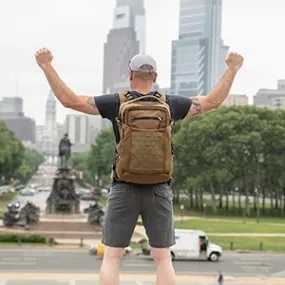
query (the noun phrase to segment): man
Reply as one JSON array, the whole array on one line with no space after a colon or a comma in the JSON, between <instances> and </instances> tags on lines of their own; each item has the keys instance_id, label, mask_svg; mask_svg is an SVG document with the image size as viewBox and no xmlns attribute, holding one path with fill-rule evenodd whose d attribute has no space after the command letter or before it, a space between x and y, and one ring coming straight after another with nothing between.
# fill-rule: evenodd
<instances>
[{"instance_id":1,"label":"man","mask_svg":"<svg viewBox=\"0 0 285 285\"><path fill-rule=\"evenodd\" d=\"M136 224L138 216L142 216L151 249L151 254L157 266L157 285L175 285L175 273L172 265L169 247L175 244L173 221L172 192L169 183L162 183L151 185L141 185L118 182L114 179L108 202L108 208L103 233L103 242L106 247L100 273L100 285L119 285L119 267L124 247L128 246ZM36 54L37 63L43 71L55 95L63 106L88 114L99 115L110 120L115 128L120 102L118 94L101 95L97 97L82 95L76 95L61 79L52 65L53 54L45 48L39 50ZM235 77L243 62L243 57L236 53L230 53L226 61L228 67L221 79L212 91L207 96L198 96L191 99L179 96L167 96L167 103L170 107L172 119L176 121L201 114L219 107L228 95ZM140 54L133 57L129 64L129 80L133 96L137 98L151 93L152 87L157 77L156 62L151 56Z\"/></svg>"},{"instance_id":2,"label":"man","mask_svg":"<svg viewBox=\"0 0 285 285\"><path fill-rule=\"evenodd\" d=\"M224 279L223 275L221 271L219 271L218 280L218 285L223 285L224 281Z\"/></svg>"}]
</instances>

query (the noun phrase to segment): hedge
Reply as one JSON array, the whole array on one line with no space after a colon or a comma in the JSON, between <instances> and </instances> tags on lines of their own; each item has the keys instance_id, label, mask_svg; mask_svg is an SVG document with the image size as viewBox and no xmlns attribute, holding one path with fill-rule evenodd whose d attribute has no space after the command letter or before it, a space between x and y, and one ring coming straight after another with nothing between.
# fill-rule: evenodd
<instances>
[{"instance_id":1,"label":"hedge","mask_svg":"<svg viewBox=\"0 0 285 285\"><path fill-rule=\"evenodd\" d=\"M39 243L44 244L42 243L47 243L47 239L43 236L39 235L34 235L16 234L0 234L0 242L5 243L5 242L10 243L15 243L19 242L24 243Z\"/></svg>"}]
</instances>

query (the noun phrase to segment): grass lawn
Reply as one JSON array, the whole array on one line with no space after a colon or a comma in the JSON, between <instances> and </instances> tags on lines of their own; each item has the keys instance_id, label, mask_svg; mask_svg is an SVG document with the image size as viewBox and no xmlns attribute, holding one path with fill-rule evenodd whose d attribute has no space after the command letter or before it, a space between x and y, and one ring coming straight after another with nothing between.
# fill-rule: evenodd
<instances>
[{"instance_id":1,"label":"grass lawn","mask_svg":"<svg viewBox=\"0 0 285 285\"><path fill-rule=\"evenodd\" d=\"M257 251L259 250L260 242L264 243L263 244L263 250L266 251L285 252L285 237L221 237L211 236L209 233L209 239L210 241L219 245L222 246L223 250L230 250L230 243L233 242L233 250L246 250Z\"/></svg>"},{"instance_id":2,"label":"grass lawn","mask_svg":"<svg viewBox=\"0 0 285 285\"><path fill-rule=\"evenodd\" d=\"M175 228L186 229L198 229L206 232L207 233L266 233L285 233L285 220L283 219L284 222L279 224L273 224L264 222L258 223L260 224L250 222L243 224L242 221L228 221L220 220L220 221L208 219L192 219L194 220L175 221Z\"/></svg>"}]
</instances>

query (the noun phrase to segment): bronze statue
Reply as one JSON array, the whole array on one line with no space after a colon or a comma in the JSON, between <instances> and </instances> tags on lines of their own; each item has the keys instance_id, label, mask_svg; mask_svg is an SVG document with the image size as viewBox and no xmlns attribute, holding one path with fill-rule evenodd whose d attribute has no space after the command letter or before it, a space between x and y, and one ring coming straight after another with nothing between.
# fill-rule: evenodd
<instances>
[{"instance_id":1,"label":"bronze statue","mask_svg":"<svg viewBox=\"0 0 285 285\"><path fill-rule=\"evenodd\" d=\"M61 140L60 139L59 148L60 166L60 168L67 168L68 165L67 164L71 154L71 147L72 145L69 138L68 139L68 134L67 132Z\"/></svg>"}]
</instances>

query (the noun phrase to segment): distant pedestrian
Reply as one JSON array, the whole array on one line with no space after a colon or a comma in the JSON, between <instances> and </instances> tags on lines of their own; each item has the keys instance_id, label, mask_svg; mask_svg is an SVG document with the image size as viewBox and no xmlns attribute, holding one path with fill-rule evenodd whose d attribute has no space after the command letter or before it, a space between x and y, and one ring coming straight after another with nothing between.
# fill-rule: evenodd
<instances>
[{"instance_id":1,"label":"distant pedestrian","mask_svg":"<svg viewBox=\"0 0 285 285\"><path fill-rule=\"evenodd\" d=\"M224 278L222 273L220 270L218 277L218 285L223 285L224 283Z\"/></svg>"}]
</instances>

